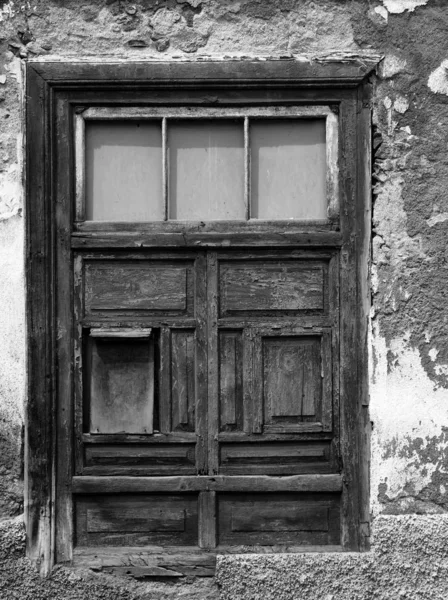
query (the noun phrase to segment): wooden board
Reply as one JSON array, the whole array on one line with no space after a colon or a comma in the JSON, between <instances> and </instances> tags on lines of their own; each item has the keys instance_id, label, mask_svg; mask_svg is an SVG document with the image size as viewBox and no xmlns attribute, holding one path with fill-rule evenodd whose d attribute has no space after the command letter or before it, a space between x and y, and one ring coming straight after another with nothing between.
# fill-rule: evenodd
<instances>
[{"instance_id":1,"label":"wooden board","mask_svg":"<svg viewBox=\"0 0 448 600\"><path fill-rule=\"evenodd\" d=\"M153 474L182 474L191 475L196 473L195 460L195 443L189 443L156 443L150 444L153 439L149 438L146 444L104 444L93 444L85 446L85 464L83 474L112 475L134 474L138 475Z\"/></svg>"},{"instance_id":2,"label":"wooden board","mask_svg":"<svg viewBox=\"0 0 448 600\"><path fill-rule=\"evenodd\" d=\"M140 261L138 262L108 261L87 261L85 267L85 312L87 316L99 317L104 316L115 317L120 316L160 314L192 314L193 304L192 287L192 264L172 263L164 261Z\"/></svg>"},{"instance_id":3,"label":"wooden board","mask_svg":"<svg viewBox=\"0 0 448 600\"><path fill-rule=\"evenodd\" d=\"M326 268L324 264L293 261L244 261L228 263L223 261L220 266L220 316L255 313L260 316L271 313L277 316L284 314L298 314L303 311L323 311L325 307L324 284L326 277Z\"/></svg>"},{"instance_id":4,"label":"wooden board","mask_svg":"<svg viewBox=\"0 0 448 600\"><path fill-rule=\"evenodd\" d=\"M76 502L76 533L77 545L148 545L152 544L191 545L197 544L198 510L198 498L196 494L184 495L156 494L135 496L129 493L118 496L98 495L94 497L77 497Z\"/></svg>"},{"instance_id":5,"label":"wooden board","mask_svg":"<svg viewBox=\"0 0 448 600\"><path fill-rule=\"evenodd\" d=\"M261 440L243 443L230 443L220 442L220 473L232 475L245 474L289 475L303 473L330 472L331 468L329 460L330 454L330 442L320 441L313 442L309 441L283 442L267 442L262 438Z\"/></svg>"},{"instance_id":6,"label":"wooden board","mask_svg":"<svg viewBox=\"0 0 448 600\"><path fill-rule=\"evenodd\" d=\"M319 415L322 398L322 380L321 341L319 336L273 337L263 339L263 361L264 371L263 375L264 405L266 423L282 422L315 421L319 420Z\"/></svg>"},{"instance_id":7,"label":"wooden board","mask_svg":"<svg viewBox=\"0 0 448 600\"><path fill-rule=\"evenodd\" d=\"M339 544L340 513L339 497L320 494L249 494L241 495L221 494L218 499L219 531L219 544L228 544L284 545L293 544Z\"/></svg>"},{"instance_id":8,"label":"wooden board","mask_svg":"<svg viewBox=\"0 0 448 600\"><path fill-rule=\"evenodd\" d=\"M243 431L243 362L242 331L221 331L219 334L219 400L220 422L220 431Z\"/></svg>"},{"instance_id":9,"label":"wooden board","mask_svg":"<svg viewBox=\"0 0 448 600\"><path fill-rule=\"evenodd\" d=\"M195 431L195 339L193 331L185 330L173 330L171 333L171 380L170 385L171 391L172 413L171 423L173 431Z\"/></svg>"}]
</instances>

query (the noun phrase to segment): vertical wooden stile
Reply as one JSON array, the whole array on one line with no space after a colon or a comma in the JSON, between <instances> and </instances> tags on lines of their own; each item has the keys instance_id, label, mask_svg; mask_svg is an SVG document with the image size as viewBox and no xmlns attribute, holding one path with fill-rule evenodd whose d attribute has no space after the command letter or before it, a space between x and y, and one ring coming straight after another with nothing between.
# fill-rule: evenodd
<instances>
[{"instance_id":1,"label":"vertical wooden stile","mask_svg":"<svg viewBox=\"0 0 448 600\"><path fill-rule=\"evenodd\" d=\"M71 108L65 95L61 93L56 102L56 116L55 181L53 202L55 207L55 224L57 231L55 275L57 282L57 292L55 296L57 327L55 345L57 355L58 375L56 387L57 407L57 470L58 476L56 480L56 525L57 531L56 562L68 562L72 559L73 543L73 505L71 488L73 457L73 408L72 404L73 390L73 341L71 335L73 320L73 267L71 259L70 232L72 211L70 206L71 192L71 183L72 147L67 143L66 132L70 130Z\"/></svg>"},{"instance_id":2,"label":"vertical wooden stile","mask_svg":"<svg viewBox=\"0 0 448 600\"><path fill-rule=\"evenodd\" d=\"M86 154L85 147L85 120L81 112L75 115L75 176L76 188L75 192L76 196L75 201L75 220L80 222L85 220L86 214L86 200L85 196L86 182L85 176L86 172L85 158Z\"/></svg>"},{"instance_id":3,"label":"vertical wooden stile","mask_svg":"<svg viewBox=\"0 0 448 600\"><path fill-rule=\"evenodd\" d=\"M219 426L219 377L218 354L218 263L216 252L208 252L207 259L207 281L208 329L207 333L208 345L208 464L209 474L213 475L218 472L219 456L218 438Z\"/></svg>"},{"instance_id":4,"label":"vertical wooden stile","mask_svg":"<svg viewBox=\"0 0 448 600\"><path fill-rule=\"evenodd\" d=\"M359 550L359 519L360 513L359 496L356 492L359 480L359 393L357 365L358 361L358 321L357 266L357 250L356 195L357 155L356 117L358 109L356 90L351 98L341 105L341 127L344 132L344 137L340 160L341 175L344 179L343 195L341 199L342 208L340 215L342 236L340 282L341 324L340 346L341 350L340 379L341 408L340 412L341 424L341 453L344 460L344 478L345 488L342 495L342 510L341 543L346 550Z\"/></svg>"},{"instance_id":5,"label":"vertical wooden stile","mask_svg":"<svg viewBox=\"0 0 448 600\"><path fill-rule=\"evenodd\" d=\"M217 543L217 500L215 491L204 491L199 493L199 548L212 549L216 547Z\"/></svg>"},{"instance_id":6,"label":"vertical wooden stile","mask_svg":"<svg viewBox=\"0 0 448 600\"><path fill-rule=\"evenodd\" d=\"M254 416L253 403L254 385L253 381L254 377L253 373L254 353L254 339L252 330L249 328L245 328L243 334L243 430L247 433L252 433Z\"/></svg>"},{"instance_id":7,"label":"vertical wooden stile","mask_svg":"<svg viewBox=\"0 0 448 600\"><path fill-rule=\"evenodd\" d=\"M54 511L54 480L56 457L55 439L54 384L55 378L53 329L54 319L52 266L53 258L53 217L51 209L49 151L49 145L51 113L48 109L50 95L47 83L33 66L28 63L26 82L27 105L26 112L26 129L28 145L26 168L27 207L26 212L26 273L28 293L26 310L28 340L27 365L28 369L27 398L25 416L25 452L24 456L25 482L24 496L27 556L38 565L42 575L47 576L51 571L54 561L55 524Z\"/></svg>"},{"instance_id":8,"label":"vertical wooden stile","mask_svg":"<svg viewBox=\"0 0 448 600\"><path fill-rule=\"evenodd\" d=\"M199 252L195 262L195 305L196 327L196 358L195 362L196 368L195 413L196 423L195 427L197 439L196 448L196 462L198 473L204 475L208 473L208 407L207 403L208 387L208 350L207 343L208 321L207 304L208 300L207 295L207 261L205 252Z\"/></svg>"},{"instance_id":9,"label":"vertical wooden stile","mask_svg":"<svg viewBox=\"0 0 448 600\"><path fill-rule=\"evenodd\" d=\"M358 158L358 197L364 200L358 204L358 213L357 218L360 225L360 245L358 254L359 294L358 304L360 329L359 333L358 374L360 381L361 398L359 420L359 453L360 473L359 477L360 529L360 550L370 550L370 544L370 455L371 424L369 412L368 342L369 326L367 316L370 310L370 259L371 239L372 195L370 184L372 171L372 133L371 82L365 82L359 89L358 105L359 109L358 143L359 147Z\"/></svg>"},{"instance_id":10,"label":"vertical wooden stile","mask_svg":"<svg viewBox=\"0 0 448 600\"><path fill-rule=\"evenodd\" d=\"M84 409L83 402L84 394L83 390L84 386L84 374L86 369L83 342L83 329L80 323L83 312L84 285L83 268L83 258L79 255L74 258L74 314L76 322L74 329L74 339L73 343L74 361L74 409L75 445L74 449L75 453L75 470L76 474L81 474L83 466L83 443L82 439L83 429L83 413Z\"/></svg>"},{"instance_id":11,"label":"vertical wooden stile","mask_svg":"<svg viewBox=\"0 0 448 600\"><path fill-rule=\"evenodd\" d=\"M263 359L262 337L259 332L253 332L253 344L252 349L253 353L252 366L252 415L252 433L262 433L263 429L263 365L262 367Z\"/></svg>"},{"instance_id":12,"label":"vertical wooden stile","mask_svg":"<svg viewBox=\"0 0 448 600\"><path fill-rule=\"evenodd\" d=\"M166 434L170 433L172 428L171 423L171 333L169 327L162 327L160 337L160 374L159 397L159 422L160 432Z\"/></svg>"}]
</instances>

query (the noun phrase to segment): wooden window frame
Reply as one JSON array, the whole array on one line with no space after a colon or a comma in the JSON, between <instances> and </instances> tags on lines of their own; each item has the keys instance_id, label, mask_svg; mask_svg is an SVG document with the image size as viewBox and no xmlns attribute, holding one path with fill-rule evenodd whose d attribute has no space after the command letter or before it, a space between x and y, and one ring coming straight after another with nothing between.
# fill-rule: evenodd
<instances>
[{"instance_id":1,"label":"wooden window frame","mask_svg":"<svg viewBox=\"0 0 448 600\"><path fill-rule=\"evenodd\" d=\"M240 119L244 121L244 177L245 211L246 221L261 222L263 219L252 219L251 212L249 123L251 119L289 119L293 118L308 119L324 118L326 126L326 183L327 219L322 220L323 225L327 220L336 221L339 215L338 129L338 114L328 106L310 106L296 107L278 106L274 109L267 107L227 107L223 108L203 107L144 107L90 107L85 110L79 109L75 117L76 210L75 221L89 228L96 229L102 226L97 222L85 220L85 133L86 121L96 121L131 120L146 121L156 120L162 122L162 165L164 217L163 221L177 223L181 221L169 219L168 193L167 136L167 126L169 121L179 119L185 120L222 119ZM139 224L134 225L138 231Z\"/></svg>"},{"instance_id":2,"label":"wooden window frame","mask_svg":"<svg viewBox=\"0 0 448 600\"><path fill-rule=\"evenodd\" d=\"M343 490L341 550L366 550L369 542L369 431L367 371L367 343L369 300L370 194L371 111L369 78L377 63L364 61L310 63L289 60L259 61L134 62L106 63L29 61L26 68L26 124L27 142L26 165L28 380L25 439L25 503L28 556L39 564L42 574L48 574L55 563L73 562L69 551L55 550L57 535L64 537L62 547L71 548L71 532L65 526L73 517L66 482L71 476L73 453L70 443L57 445L58 437L72 431L71 402L56 402L56 398L70 398L69 382L57 378L58 365L71 363L70 335L62 326L72 318L71 290L63 282L68 259L75 248L98 250L109 248L114 233L113 248L208 248L231 247L239 248L277 246L340 251L341 316L340 410L342 477L338 474L279 478L278 491ZM326 114L322 107L337 107L343 150L338 159L339 178L333 174L331 182L340 181L339 193L332 191L332 198L340 198L340 211L333 201L329 222L278 222L279 231L270 232L262 221L241 223L229 234L224 225L165 223L163 232L153 223L123 225L76 223L75 206L82 217L82 186L75 184L73 146L57 132L74 132L73 117L95 104L116 103L123 112L128 105L161 105L174 94L179 106L185 101L211 110L222 103L231 111L256 104L317 106ZM215 492L224 489L224 476L181 479L185 488ZM180 483L164 478L136 478L131 484L133 491L149 491L156 480L169 491ZM266 478L259 476L249 482L237 476L232 479L236 491L264 491ZM88 494L89 476L74 479L74 490ZM209 574L214 553L203 553L196 558ZM82 117L75 117L78 149L82 143ZM94 556L85 555L79 565L95 566ZM87 109L87 116L96 114L94 108Z\"/></svg>"}]
</instances>

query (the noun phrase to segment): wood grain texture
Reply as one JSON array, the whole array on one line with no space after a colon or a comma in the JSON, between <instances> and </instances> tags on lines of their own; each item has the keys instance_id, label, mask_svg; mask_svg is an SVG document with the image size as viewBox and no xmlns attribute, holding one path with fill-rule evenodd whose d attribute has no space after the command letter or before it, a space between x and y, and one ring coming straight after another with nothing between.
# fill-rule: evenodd
<instances>
[{"instance_id":1,"label":"wood grain texture","mask_svg":"<svg viewBox=\"0 0 448 600\"><path fill-rule=\"evenodd\" d=\"M86 264L86 279L85 288L86 292L85 305L86 314L94 314L98 315L109 314L128 314L135 311L149 313L159 311L185 313L187 309L187 303L191 306L192 297L189 303L187 297L187 267L183 265L178 266L161 262L157 263L153 262L144 264L125 263L120 261L109 261L105 263L94 263L90 262Z\"/></svg>"},{"instance_id":2,"label":"wood grain texture","mask_svg":"<svg viewBox=\"0 0 448 600\"><path fill-rule=\"evenodd\" d=\"M197 545L198 533L198 506L197 495L163 495L157 494L142 496L134 496L130 493L119 496L98 495L94 497L76 497L76 533L77 545L147 545L152 544L183 545Z\"/></svg>"},{"instance_id":3,"label":"wood grain texture","mask_svg":"<svg viewBox=\"0 0 448 600\"><path fill-rule=\"evenodd\" d=\"M139 547L96 547L75 547L73 565L76 567L91 568L95 570L118 575L130 575L137 579L141 579L156 576L170 577L189 576L213 576L216 562L216 554L209 549L201 551L194 547L167 546Z\"/></svg>"},{"instance_id":4,"label":"wood grain texture","mask_svg":"<svg viewBox=\"0 0 448 600\"><path fill-rule=\"evenodd\" d=\"M324 305L323 287L324 283L324 272L323 265L311 265L287 262L267 262L261 263L255 262L220 264L220 316L237 313L254 312L259 314L263 312L294 313L307 310L323 311Z\"/></svg>"},{"instance_id":5,"label":"wood grain texture","mask_svg":"<svg viewBox=\"0 0 448 600\"><path fill-rule=\"evenodd\" d=\"M199 495L199 546L202 548L211 549L216 547L217 541L217 496L215 491L202 491Z\"/></svg>"},{"instance_id":6,"label":"wood grain texture","mask_svg":"<svg viewBox=\"0 0 448 600\"><path fill-rule=\"evenodd\" d=\"M195 290L196 302L195 306L196 328L196 382L195 413L196 419L195 428L197 437L196 452L196 461L198 474L204 474L208 473L208 339L207 341L208 329L207 292L207 259L204 251L198 251L195 263Z\"/></svg>"},{"instance_id":7,"label":"wood grain texture","mask_svg":"<svg viewBox=\"0 0 448 600\"><path fill-rule=\"evenodd\" d=\"M39 568L43 575L49 575L54 561L54 516L52 508L54 493L53 483L54 461L54 356L53 352L54 306L50 300L54 289L51 267L54 259L54 248L51 235L52 223L48 157L48 146L50 131L48 110L49 106L49 91L46 83L37 70L27 65L26 92L29 99L26 106L27 157L26 162L26 236L27 330L28 337L27 356L27 400L25 410L25 491L25 521L27 533L27 555Z\"/></svg>"},{"instance_id":8,"label":"wood grain texture","mask_svg":"<svg viewBox=\"0 0 448 600\"><path fill-rule=\"evenodd\" d=\"M218 264L216 252L208 252L207 257L207 313L208 317L207 324L208 373L208 474L212 475L218 473L219 463L219 448L218 443L219 421L219 356L218 331L217 322L219 309L218 280Z\"/></svg>"},{"instance_id":9,"label":"wood grain texture","mask_svg":"<svg viewBox=\"0 0 448 600\"><path fill-rule=\"evenodd\" d=\"M194 431L195 427L195 343L194 331L184 331L172 330L171 335L171 378L170 387L171 389L172 431Z\"/></svg>"},{"instance_id":10,"label":"wood grain texture","mask_svg":"<svg viewBox=\"0 0 448 600\"><path fill-rule=\"evenodd\" d=\"M283 477L259 476L204 476L190 477L186 476L170 477L107 477L77 476L73 478L73 488L75 494L96 494L107 493L112 494L123 493L168 492L192 492L207 491L228 492L232 491L241 492L301 491L340 492L342 488L342 476L337 474L306 474Z\"/></svg>"},{"instance_id":11,"label":"wood grain texture","mask_svg":"<svg viewBox=\"0 0 448 600\"><path fill-rule=\"evenodd\" d=\"M357 116L359 107L356 93L350 101L341 105L340 119L342 132L344 132L340 166L343 183L341 187L341 227L343 234L343 245L341 251L340 276L340 303L341 309L340 332L340 389L341 407L340 414L341 434L340 438L342 459L344 464L344 492L342 498L342 528L341 543L348 550L360 550L360 519L361 509L358 485L360 474L359 447L359 394L360 390L359 369L359 318L358 279L361 274L358 270L358 255L361 236L357 217L359 199L356 194L356 178L343 175L356 172L357 156Z\"/></svg>"},{"instance_id":12,"label":"wood grain texture","mask_svg":"<svg viewBox=\"0 0 448 600\"><path fill-rule=\"evenodd\" d=\"M291 494L223 494L219 496L219 544L227 544L285 545L294 544L338 544L340 537L340 509L338 496L308 493L303 495Z\"/></svg>"},{"instance_id":13,"label":"wood grain texture","mask_svg":"<svg viewBox=\"0 0 448 600\"><path fill-rule=\"evenodd\" d=\"M67 66L57 62L37 62L32 65L35 70L45 81L61 86L79 83L99 86L101 82L116 83L116 87L150 88L168 82L185 88L190 86L202 89L204 86L213 87L241 87L245 89L274 86L284 88L357 87L365 77L375 69L380 57L369 59L363 58L344 62L332 60L320 62L311 62L288 60L250 61L252 60L231 59L227 61L162 62L106 63L90 63L74 62ZM325 95L319 89L319 98Z\"/></svg>"},{"instance_id":14,"label":"wood grain texture","mask_svg":"<svg viewBox=\"0 0 448 600\"><path fill-rule=\"evenodd\" d=\"M358 258L359 294L358 308L359 334L358 368L360 383L361 406L359 417L359 469L358 480L360 503L360 550L370 550L370 536L370 461L365 459L371 455L370 449L372 424L369 412L369 362L368 358L369 338L369 324L367 316L370 311L371 297L370 292L371 288L370 273L371 246L372 198L370 179L372 171L372 109L371 105L372 89L372 82L366 82L359 90L358 101L360 107L359 114L358 144L361 150L358 154L358 171L360 175L357 185L357 195L363 199L358 208L357 219L359 223L360 241Z\"/></svg>"},{"instance_id":15,"label":"wood grain texture","mask_svg":"<svg viewBox=\"0 0 448 600\"><path fill-rule=\"evenodd\" d=\"M57 377L55 381L56 414L57 432L55 432L57 447L55 454L58 476L56 480L55 499L56 503L55 512L56 517L55 529L58 533L55 548L55 559L60 562L70 561L72 557L73 537L73 506L71 488L71 477L73 473L73 460L74 454L73 435L74 427L72 402L74 361L80 361L80 356L74 356L74 346L71 334L74 325L73 276L73 266L70 242L70 231L73 208L72 188L73 166L72 146L70 142L69 132L72 125L72 116L67 95L61 94L55 101L55 115L52 129L56 145L54 149L53 170L54 184L52 190L52 202L54 206L53 226L57 232L55 246L54 269L55 285L54 296L45 299L41 297L40 301L54 303L56 319L51 337L54 341L53 349L57 363Z\"/></svg>"},{"instance_id":16,"label":"wood grain texture","mask_svg":"<svg viewBox=\"0 0 448 600\"><path fill-rule=\"evenodd\" d=\"M320 338L315 336L301 337L275 337L263 339L264 391L264 397L266 420L272 422L277 418L282 422L290 422L309 419L318 417L322 396L321 374L322 370L321 347Z\"/></svg>"},{"instance_id":17,"label":"wood grain texture","mask_svg":"<svg viewBox=\"0 0 448 600\"><path fill-rule=\"evenodd\" d=\"M93 445L85 447L85 465L88 467L121 467L121 474L125 473L127 469L131 467L144 469L149 467L156 471L175 472L176 468L184 466L194 467L195 461L195 449L194 444L163 444L159 443L155 444L147 444L145 445L140 444L124 445L111 444Z\"/></svg>"},{"instance_id":18,"label":"wood grain texture","mask_svg":"<svg viewBox=\"0 0 448 600\"><path fill-rule=\"evenodd\" d=\"M234 431L243 429L243 366L242 331L220 331L219 336L219 399L220 421L220 431Z\"/></svg>"},{"instance_id":19,"label":"wood grain texture","mask_svg":"<svg viewBox=\"0 0 448 600\"><path fill-rule=\"evenodd\" d=\"M88 223L84 223L84 231L72 234L72 248L77 249L114 249L125 248L129 249L142 248L217 248L221 247L250 248L256 247L263 248L267 246L292 248L303 247L339 247L341 243L341 236L339 232L331 231L316 233L311 231L301 232L288 231L284 226L280 225L278 231L267 232L262 229L247 232L229 231L225 232L201 231L195 232L181 231L182 227L178 227L179 231L170 231L166 228L153 233L144 233L144 228L133 233L124 231L123 227L117 228L115 233L110 233L101 229L96 223L93 231L86 232ZM200 229L202 224L197 223L195 228Z\"/></svg>"},{"instance_id":20,"label":"wood grain texture","mask_svg":"<svg viewBox=\"0 0 448 600\"><path fill-rule=\"evenodd\" d=\"M160 350L159 371L159 395L158 400L159 422L160 433L169 434L172 430L172 415L171 404L172 400L171 391L171 336L170 329L165 326L160 328L160 342L159 346Z\"/></svg>"}]
</instances>

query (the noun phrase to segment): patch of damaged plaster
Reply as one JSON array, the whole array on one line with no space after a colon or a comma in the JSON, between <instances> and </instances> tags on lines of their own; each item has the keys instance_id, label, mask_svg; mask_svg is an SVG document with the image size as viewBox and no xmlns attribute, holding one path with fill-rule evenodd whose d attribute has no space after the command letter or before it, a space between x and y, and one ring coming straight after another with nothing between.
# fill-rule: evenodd
<instances>
[{"instance_id":1,"label":"patch of damaged plaster","mask_svg":"<svg viewBox=\"0 0 448 600\"><path fill-rule=\"evenodd\" d=\"M389 12L395 14L400 14L406 11L414 11L418 7L425 6L429 0L382 0L384 5Z\"/></svg>"},{"instance_id":2,"label":"patch of damaged plaster","mask_svg":"<svg viewBox=\"0 0 448 600\"><path fill-rule=\"evenodd\" d=\"M448 59L442 62L440 66L433 71L430 75L428 79L428 86L433 93L448 95Z\"/></svg>"},{"instance_id":3,"label":"patch of damaged plaster","mask_svg":"<svg viewBox=\"0 0 448 600\"><path fill-rule=\"evenodd\" d=\"M428 219L427 218L426 222L429 227L433 227L439 223L442 223L448 220L448 212L442 212L444 213L437 212L437 211L436 207L433 207L433 212L432 216Z\"/></svg>"},{"instance_id":4,"label":"patch of damaged plaster","mask_svg":"<svg viewBox=\"0 0 448 600\"><path fill-rule=\"evenodd\" d=\"M371 419L373 423L371 479L371 508L374 515L384 512L397 514L409 512L428 513L448 511L448 498L442 493L443 487L448 487L448 390L443 388L435 389L422 364L418 350L409 347L409 338L391 340L388 347L380 334L378 324L374 321L372 341L375 367L374 381L371 387ZM388 355L392 351L394 358L393 369L388 368ZM431 361L437 357L437 350L431 349Z\"/></svg>"}]
</instances>

